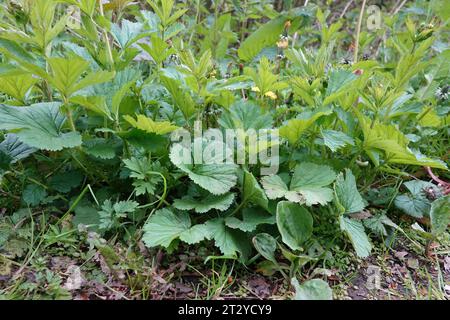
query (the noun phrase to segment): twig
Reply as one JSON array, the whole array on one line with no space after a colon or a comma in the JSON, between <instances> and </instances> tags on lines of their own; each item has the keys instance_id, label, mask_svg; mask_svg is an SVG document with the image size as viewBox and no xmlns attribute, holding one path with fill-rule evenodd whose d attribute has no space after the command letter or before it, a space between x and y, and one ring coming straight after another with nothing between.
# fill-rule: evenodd
<instances>
[{"instance_id":1,"label":"twig","mask_svg":"<svg viewBox=\"0 0 450 320\"><path fill-rule=\"evenodd\" d=\"M354 61L352 62L356 63L358 59L359 40L360 36L361 26L365 8L366 2L366 0L363 0L359 17L358 21L356 37L354 53Z\"/></svg>"},{"instance_id":2,"label":"twig","mask_svg":"<svg viewBox=\"0 0 450 320\"><path fill-rule=\"evenodd\" d=\"M350 0L345 6L342 12L339 17L340 19L343 18L343 17L348 10L350 6L353 2L353 0Z\"/></svg>"},{"instance_id":3,"label":"twig","mask_svg":"<svg viewBox=\"0 0 450 320\"><path fill-rule=\"evenodd\" d=\"M392 15L394 15L398 13L400 9L404 6L407 1L408 0L403 0L401 4L396 8L395 8L391 14Z\"/></svg>"}]
</instances>

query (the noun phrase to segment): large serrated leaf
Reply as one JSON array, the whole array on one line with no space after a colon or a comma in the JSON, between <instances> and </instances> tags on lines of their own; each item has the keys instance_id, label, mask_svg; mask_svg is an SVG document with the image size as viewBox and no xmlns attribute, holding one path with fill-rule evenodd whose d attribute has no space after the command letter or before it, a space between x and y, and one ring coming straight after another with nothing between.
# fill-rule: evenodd
<instances>
[{"instance_id":1,"label":"large serrated leaf","mask_svg":"<svg viewBox=\"0 0 450 320\"><path fill-rule=\"evenodd\" d=\"M211 236L214 240L216 245L225 256L236 256L239 252L244 259L248 254L249 248L249 244L247 241L245 233L241 231L232 229L226 226L223 218L217 218L208 221L205 223L207 226Z\"/></svg>"},{"instance_id":2,"label":"large serrated leaf","mask_svg":"<svg viewBox=\"0 0 450 320\"><path fill-rule=\"evenodd\" d=\"M340 216L340 224L341 230L345 232L349 238L355 250L357 255L361 258L365 258L369 256L372 248L372 246L366 233L365 232L364 227L361 221L359 220L348 218L344 216Z\"/></svg>"},{"instance_id":3,"label":"large serrated leaf","mask_svg":"<svg viewBox=\"0 0 450 320\"><path fill-rule=\"evenodd\" d=\"M176 213L169 209L165 208L155 212L147 221L143 228L144 232L142 239L145 244L149 247L152 247L160 245L165 247L169 247L173 240L179 238L184 241L192 244L193 243L198 242L209 236L208 228L204 227L195 226L191 228L191 221L188 214L184 212L178 212Z\"/></svg>"},{"instance_id":4,"label":"large serrated leaf","mask_svg":"<svg viewBox=\"0 0 450 320\"><path fill-rule=\"evenodd\" d=\"M333 191L327 186L333 182L336 176L335 172L330 167L323 165L318 165L313 163L303 162L295 167L294 173L288 190L286 183L278 176L268 176L262 178L262 183L267 195L270 199L285 198L290 201L308 205L309 206L319 204L323 205L329 202L333 199Z\"/></svg>"},{"instance_id":5,"label":"large serrated leaf","mask_svg":"<svg viewBox=\"0 0 450 320\"><path fill-rule=\"evenodd\" d=\"M0 123L0 129L9 130L18 130L16 134L20 141L27 144L32 147L46 150L55 151L79 146L82 142L79 132L70 132L64 133L63 128L66 118L60 111L61 104L57 102L51 103L41 103L32 105L28 107L13 107L0 105L0 117L2 120Z\"/></svg>"},{"instance_id":6,"label":"large serrated leaf","mask_svg":"<svg viewBox=\"0 0 450 320\"><path fill-rule=\"evenodd\" d=\"M29 155L33 153L37 150L31 147L20 141L17 135L11 133L6 135L5 134L5 138L0 144L0 158L6 160L4 161L0 160L0 169L2 166L5 170L9 165L10 163L14 163L29 156Z\"/></svg>"},{"instance_id":7,"label":"large serrated leaf","mask_svg":"<svg viewBox=\"0 0 450 320\"><path fill-rule=\"evenodd\" d=\"M168 121L155 121L152 119L143 115L137 115L135 119L129 115L125 115L124 118L129 124L135 128L139 129L148 133L154 133L159 135L163 135L174 131L180 128L172 124Z\"/></svg>"},{"instance_id":8,"label":"large serrated leaf","mask_svg":"<svg viewBox=\"0 0 450 320\"><path fill-rule=\"evenodd\" d=\"M358 212L364 209L366 205L357 188L355 178L351 170L347 169L345 171L345 178L344 173L340 173L336 178L335 189L336 196L339 203L344 209L344 213L353 213Z\"/></svg>"},{"instance_id":9,"label":"large serrated leaf","mask_svg":"<svg viewBox=\"0 0 450 320\"><path fill-rule=\"evenodd\" d=\"M177 144L171 147L170 159L179 169L188 174L189 178L195 183L211 193L216 195L220 195L229 191L237 182L237 167L234 163L230 163L222 158L220 154L209 153L205 154L203 150L199 151L203 153L202 163L198 164L192 164L194 158L190 155L196 150L195 146L196 142L195 140L192 148ZM200 146L207 147L211 150L222 150L224 153L226 147L224 143L219 141L212 141L208 142L203 140L199 142Z\"/></svg>"}]
</instances>

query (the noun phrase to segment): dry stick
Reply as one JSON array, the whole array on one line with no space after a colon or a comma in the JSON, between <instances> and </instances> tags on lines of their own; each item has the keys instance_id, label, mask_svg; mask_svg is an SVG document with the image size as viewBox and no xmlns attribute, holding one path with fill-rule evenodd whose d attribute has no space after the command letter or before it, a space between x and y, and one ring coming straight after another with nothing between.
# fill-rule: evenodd
<instances>
[{"instance_id":1,"label":"dry stick","mask_svg":"<svg viewBox=\"0 0 450 320\"><path fill-rule=\"evenodd\" d=\"M391 14L392 15L393 15L397 14L400 9L404 6L407 1L408 0L403 0L401 4L396 8L395 8Z\"/></svg>"},{"instance_id":2,"label":"dry stick","mask_svg":"<svg viewBox=\"0 0 450 320\"><path fill-rule=\"evenodd\" d=\"M404 0L399 6L399 4L401 0L398 0L391 11L390 14L392 16L398 13L399 10L403 7L407 0ZM375 55L377 55L382 44L385 43L386 39L386 33L387 32L383 33L383 39L378 43L377 48L375 51Z\"/></svg>"},{"instance_id":3,"label":"dry stick","mask_svg":"<svg viewBox=\"0 0 450 320\"><path fill-rule=\"evenodd\" d=\"M343 17L348 10L350 6L353 2L353 0L350 0L345 6L342 12L339 17L340 19L343 18Z\"/></svg>"},{"instance_id":4,"label":"dry stick","mask_svg":"<svg viewBox=\"0 0 450 320\"><path fill-rule=\"evenodd\" d=\"M364 13L365 6L366 4L366 0L363 0L359 17L357 28L356 40L354 52L354 61L352 62L356 63L358 58L359 41L361 28L362 21Z\"/></svg>"},{"instance_id":5,"label":"dry stick","mask_svg":"<svg viewBox=\"0 0 450 320\"><path fill-rule=\"evenodd\" d=\"M392 15L396 8L402 0L397 0L389 14Z\"/></svg>"}]
</instances>

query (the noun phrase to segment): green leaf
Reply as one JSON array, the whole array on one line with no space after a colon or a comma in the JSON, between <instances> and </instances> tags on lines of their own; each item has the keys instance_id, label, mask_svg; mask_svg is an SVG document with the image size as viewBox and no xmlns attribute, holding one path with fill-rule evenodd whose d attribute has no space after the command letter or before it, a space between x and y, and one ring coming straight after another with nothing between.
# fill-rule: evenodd
<instances>
[{"instance_id":1,"label":"green leaf","mask_svg":"<svg viewBox=\"0 0 450 320\"><path fill-rule=\"evenodd\" d=\"M88 230L98 231L98 226L100 223L100 216L97 209L91 206L87 205L78 205L74 210L75 214L72 221L74 226L77 226L81 224L86 226L90 226Z\"/></svg>"},{"instance_id":2,"label":"green leaf","mask_svg":"<svg viewBox=\"0 0 450 320\"><path fill-rule=\"evenodd\" d=\"M111 29L111 33L115 39L119 44L122 50L127 48L134 43L140 39L148 35L148 32L143 32L143 24L138 22L132 22L126 19L121 19L121 25L116 23L112 24Z\"/></svg>"},{"instance_id":3,"label":"green leaf","mask_svg":"<svg viewBox=\"0 0 450 320\"><path fill-rule=\"evenodd\" d=\"M112 229L117 228L122 225L121 219L126 218L130 213L134 213L139 205L136 201L128 200L124 201L120 201L113 204L110 199L106 199L103 203L99 212L100 219L100 223L99 228L102 230L108 230Z\"/></svg>"},{"instance_id":4,"label":"green leaf","mask_svg":"<svg viewBox=\"0 0 450 320\"><path fill-rule=\"evenodd\" d=\"M225 211L230 207L234 200L234 193L227 193L222 195L213 195L211 194L201 199L195 199L189 196L186 196L181 199L175 199L173 203L174 207L180 210L194 210L198 213L205 213L213 209L221 211Z\"/></svg>"},{"instance_id":5,"label":"green leaf","mask_svg":"<svg viewBox=\"0 0 450 320\"><path fill-rule=\"evenodd\" d=\"M0 76L0 91L10 96L19 101L24 102L26 99L27 94L31 88L35 85L38 79L34 78L31 74L20 74L22 75L4 76Z\"/></svg>"},{"instance_id":6,"label":"green leaf","mask_svg":"<svg viewBox=\"0 0 450 320\"><path fill-rule=\"evenodd\" d=\"M102 96L84 97L86 96L73 96L68 100L72 103L77 104L87 109L88 110L98 114L98 115L105 116L109 119L113 120L110 109L108 107L106 103L106 98Z\"/></svg>"},{"instance_id":7,"label":"green leaf","mask_svg":"<svg viewBox=\"0 0 450 320\"><path fill-rule=\"evenodd\" d=\"M245 233L241 232L242 231L232 229L226 226L223 218L214 218L216 219L209 220L205 223L207 226L211 236L214 240L215 244L225 256L236 256L237 252L241 254L241 256L245 258L248 254L249 248L247 240Z\"/></svg>"},{"instance_id":8,"label":"green leaf","mask_svg":"<svg viewBox=\"0 0 450 320\"><path fill-rule=\"evenodd\" d=\"M115 76L114 72L112 72L101 70L99 70L88 74L82 79L76 83L76 84L73 88L74 92L80 91L81 90L89 86L90 86L110 81Z\"/></svg>"},{"instance_id":9,"label":"green leaf","mask_svg":"<svg viewBox=\"0 0 450 320\"><path fill-rule=\"evenodd\" d=\"M274 45L278 39L284 28L284 25L288 18L284 16L280 16L263 25L257 30L250 35L240 46L238 50L238 54L239 58L245 61L248 61L252 59L265 47Z\"/></svg>"},{"instance_id":10,"label":"green leaf","mask_svg":"<svg viewBox=\"0 0 450 320\"><path fill-rule=\"evenodd\" d=\"M0 38L0 50L6 52L19 58L22 60L30 62L34 61L33 60L33 56L26 50L21 46L15 42L10 40Z\"/></svg>"},{"instance_id":11,"label":"green leaf","mask_svg":"<svg viewBox=\"0 0 450 320\"><path fill-rule=\"evenodd\" d=\"M150 55L157 65L159 65L164 61L171 55L169 54L174 54L175 52L174 48L172 48L164 41L154 34L151 38L151 43L150 45L143 43L139 43L139 46L143 49Z\"/></svg>"},{"instance_id":12,"label":"green leaf","mask_svg":"<svg viewBox=\"0 0 450 320\"><path fill-rule=\"evenodd\" d=\"M413 153L408 147L409 142L405 135L401 132L393 125L387 125L383 124L378 121L372 121L357 112L358 118L364 134L364 141L363 146L369 156L374 163L378 166L379 162L373 155L373 151L383 152L387 163L404 164L435 167L433 168L447 169L446 164L440 160L426 157L422 155Z\"/></svg>"},{"instance_id":13,"label":"green leaf","mask_svg":"<svg viewBox=\"0 0 450 320\"><path fill-rule=\"evenodd\" d=\"M361 258L365 258L369 256L372 249L372 246L366 233L365 232L363 224L360 220L351 219L344 216L340 216L340 227L342 231L346 233L350 240L355 250L357 255Z\"/></svg>"},{"instance_id":14,"label":"green leaf","mask_svg":"<svg viewBox=\"0 0 450 320\"><path fill-rule=\"evenodd\" d=\"M188 166L179 164L181 165L176 166L188 174L190 179L197 184L206 190L210 191L212 194L219 195L223 194L229 191L236 183L237 178L236 175L236 167L230 164L216 165L202 165Z\"/></svg>"},{"instance_id":15,"label":"green leaf","mask_svg":"<svg viewBox=\"0 0 450 320\"><path fill-rule=\"evenodd\" d=\"M259 185L253 174L245 170L244 172L243 181L242 202L245 203L249 202L258 205L264 209L268 210L268 200L264 192Z\"/></svg>"},{"instance_id":16,"label":"green leaf","mask_svg":"<svg viewBox=\"0 0 450 320\"><path fill-rule=\"evenodd\" d=\"M433 184L425 181L417 180L413 180L404 183L404 185L408 190L409 192L396 197L394 203L396 207L400 209L405 213L417 218L421 218L429 215L431 204L430 200L426 196L426 190L431 189L435 194L440 194L440 190Z\"/></svg>"},{"instance_id":17,"label":"green leaf","mask_svg":"<svg viewBox=\"0 0 450 320\"><path fill-rule=\"evenodd\" d=\"M157 211L149 218L143 229L145 231L142 239L147 246L152 247L161 245L167 248L173 240L177 239L180 235L191 227L191 222L188 214L184 213L175 214L170 210L165 208Z\"/></svg>"},{"instance_id":18,"label":"green leaf","mask_svg":"<svg viewBox=\"0 0 450 320\"><path fill-rule=\"evenodd\" d=\"M91 18L95 11L97 1L95 0L63 0L68 3L69 3L78 7L85 13L89 16L90 16Z\"/></svg>"},{"instance_id":19,"label":"green leaf","mask_svg":"<svg viewBox=\"0 0 450 320\"><path fill-rule=\"evenodd\" d=\"M156 211L148 220L143 227L144 233L142 239L148 247L162 246L168 248L172 242L174 240L179 238L184 241L191 244L198 242L210 236L210 231L209 227L197 225L191 228L191 221L189 215L184 212L179 212L175 213L169 209L165 208Z\"/></svg>"},{"instance_id":20,"label":"green leaf","mask_svg":"<svg viewBox=\"0 0 450 320\"><path fill-rule=\"evenodd\" d=\"M11 133L6 135L5 134L5 138L0 144L0 160L0 167L6 170L9 166L9 165L27 157L36 151L36 149L31 147L20 141L17 135Z\"/></svg>"},{"instance_id":21,"label":"green leaf","mask_svg":"<svg viewBox=\"0 0 450 320\"><path fill-rule=\"evenodd\" d=\"M289 190L284 182L278 175L262 177L262 184L269 199L275 199L284 197L290 201L308 205L309 206L319 204L323 205L332 200L333 198L333 193L331 189L326 186L333 182L336 176L335 172L330 167L323 165L317 165L313 163L303 162L295 167L294 173L290 185Z\"/></svg>"},{"instance_id":22,"label":"green leaf","mask_svg":"<svg viewBox=\"0 0 450 320\"><path fill-rule=\"evenodd\" d=\"M324 100L323 105L329 104L339 98L343 93L348 92L353 81L359 77L350 71L339 69L341 70L336 70L332 72L329 80L327 89L326 93L327 97Z\"/></svg>"},{"instance_id":23,"label":"green leaf","mask_svg":"<svg viewBox=\"0 0 450 320\"><path fill-rule=\"evenodd\" d=\"M330 184L335 180L336 176L335 172L330 167L323 165L318 165L311 163L304 162L296 166L290 185L290 190L295 192L301 196L301 201L296 201L295 197L291 201L304 203L308 206L316 204L324 204L332 200L332 191L330 188L324 187Z\"/></svg>"},{"instance_id":24,"label":"green leaf","mask_svg":"<svg viewBox=\"0 0 450 320\"><path fill-rule=\"evenodd\" d=\"M336 152L339 149L347 145L354 145L354 140L343 132L332 130L321 130L322 138L323 136L324 143L332 152Z\"/></svg>"},{"instance_id":25,"label":"green leaf","mask_svg":"<svg viewBox=\"0 0 450 320\"><path fill-rule=\"evenodd\" d=\"M306 281L300 285L296 278L292 278L291 282L295 290L295 294L294 299L297 300L332 300L332 291L327 282L320 279L314 279Z\"/></svg>"},{"instance_id":26,"label":"green leaf","mask_svg":"<svg viewBox=\"0 0 450 320\"><path fill-rule=\"evenodd\" d=\"M161 75L161 82L170 94L172 96L174 104L179 108L185 118L185 119L189 119L195 112L195 103L193 99L187 89L183 87L182 82L178 80L165 75Z\"/></svg>"},{"instance_id":27,"label":"green leaf","mask_svg":"<svg viewBox=\"0 0 450 320\"><path fill-rule=\"evenodd\" d=\"M27 144L32 147L45 150L56 151L66 148L78 147L82 142L80 134L76 132L63 133L62 131L66 118L60 111L60 103L56 102L50 103L41 103L32 105L28 107L11 107L0 104L0 117L2 120L0 123L0 129L7 130L20 130L15 133L20 141Z\"/></svg>"},{"instance_id":28,"label":"green leaf","mask_svg":"<svg viewBox=\"0 0 450 320\"><path fill-rule=\"evenodd\" d=\"M115 152L116 144L111 140L100 138L92 138L94 139L87 140L83 142L83 150L88 154L94 157L102 159L113 159L116 155L116 150Z\"/></svg>"},{"instance_id":29,"label":"green leaf","mask_svg":"<svg viewBox=\"0 0 450 320\"><path fill-rule=\"evenodd\" d=\"M145 157L131 157L133 158L123 160L126 167L131 170L130 177L136 179L133 183L135 189L136 195L149 194L154 195L156 190L157 184L162 181L162 177L159 172L161 168L160 167L158 162L153 162Z\"/></svg>"},{"instance_id":30,"label":"green leaf","mask_svg":"<svg viewBox=\"0 0 450 320\"><path fill-rule=\"evenodd\" d=\"M57 191L62 193L66 193L79 186L83 179L83 175L78 171L73 170L67 172L59 173L51 177L49 181L49 186L53 189Z\"/></svg>"},{"instance_id":31,"label":"green leaf","mask_svg":"<svg viewBox=\"0 0 450 320\"><path fill-rule=\"evenodd\" d=\"M259 93L259 96L264 96L271 91L271 95L273 95L274 91L278 91L284 89L288 86L285 82L278 80L281 78L275 74L275 65L271 63L267 57L262 56L260 60L257 69L258 70L248 67L244 69L244 74L251 77L254 83L256 89Z\"/></svg>"},{"instance_id":32,"label":"green leaf","mask_svg":"<svg viewBox=\"0 0 450 320\"><path fill-rule=\"evenodd\" d=\"M450 223L450 195L447 195L436 200L432 203L431 208L430 214L431 224L432 233L435 235L439 235L444 233L448 227Z\"/></svg>"},{"instance_id":33,"label":"green leaf","mask_svg":"<svg viewBox=\"0 0 450 320\"><path fill-rule=\"evenodd\" d=\"M22 199L27 205L32 206L37 206L47 195L46 189L41 186L36 184L30 184L25 187L25 188L22 194Z\"/></svg>"},{"instance_id":34,"label":"green leaf","mask_svg":"<svg viewBox=\"0 0 450 320\"><path fill-rule=\"evenodd\" d=\"M225 224L229 227L233 229L237 229L241 230L245 232L251 232L255 230L261 224L275 224L276 220L274 215L268 214L256 207L246 208L243 211L243 216L241 220L233 216L225 217Z\"/></svg>"},{"instance_id":35,"label":"green leaf","mask_svg":"<svg viewBox=\"0 0 450 320\"><path fill-rule=\"evenodd\" d=\"M309 211L305 208L297 204L286 201L282 201L278 203L276 213L276 218L278 229L282 237L283 242L293 250L300 250L305 241L311 237L313 229L313 219Z\"/></svg>"},{"instance_id":36,"label":"green leaf","mask_svg":"<svg viewBox=\"0 0 450 320\"><path fill-rule=\"evenodd\" d=\"M154 133L159 135L163 135L175 131L180 127L173 125L168 121L155 121L152 119L143 115L138 115L136 120L132 117L126 114L123 118L133 127L139 129L148 133Z\"/></svg>"},{"instance_id":37,"label":"green leaf","mask_svg":"<svg viewBox=\"0 0 450 320\"><path fill-rule=\"evenodd\" d=\"M124 84L113 94L111 102L111 111L117 121L119 118L121 104L123 100L129 91L130 87L134 84L135 80L135 79L132 80Z\"/></svg>"},{"instance_id":38,"label":"green leaf","mask_svg":"<svg viewBox=\"0 0 450 320\"><path fill-rule=\"evenodd\" d=\"M277 242L275 238L274 238L270 235L266 233L261 233L253 237L252 241L254 246L258 253L266 259L274 263L274 264L278 264L277 263L275 256L275 252L277 247Z\"/></svg>"},{"instance_id":39,"label":"green leaf","mask_svg":"<svg viewBox=\"0 0 450 320\"><path fill-rule=\"evenodd\" d=\"M180 234L179 239L189 244L194 244L202 241L205 239L210 239L211 237L211 231L207 225L205 224L199 224L193 226Z\"/></svg>"},{"instance_id":40,"label":"green leaf","mask_svg":"<svg viewBox=\"0 0 450 320\"><path fill-rule=\"evenodd\" d=\"M399 228L395 223L384 214L379 214L374 216L367 219L364 219L363 222L364 226L366 227L380 236L384 236L384 237L388 236L387 230L386 230L385 226L387 226L392 227L396 229Z\"/></svg>"},{"instance_id":41,"label":"green leaf","mask_svg":"<svg viewBox=\"0 0 450 320\"><path fill-rule=\"evenodd\" d=\"M76 91L75 86L77 82L83 73L87 70L90 63L80 58L76 58L68 59L57 57L49 58L48 62L51 68L52 72L52 76L48 79L65 97L69 97L72 93Z\"/></svg>"},{"instance_id":42,"label":"green leaf","mask_svg":"<svg viewBox=\"0 0 450 320\"><path fill-rule=\"evenodd\" d=\"M258 105L251 101L245 100L241 100L236 102L230 107L229 111L225 111L221 116L218 121L221 126L227 129L242 129L246 131L250 129L257 130L268 128L271 128L273 120L270 113L264 112Z\"/></svg>"},{"instance_id":43,"label":"green leaf","mask_svg":"<svg viewBox=\"0 0 450 320\"><path fill-rule=\"evenodd\" d=\"M283 198L289 191L289 190L286 184L281 178L280 176L276 175L272 175L270 176L266 176L261 179L261 182L264 189L268 198L273 200L274 199Z\"/></svg>"},{"instance_id":44,"label":"green leaf","mask_svg":"<svg viewBox=\"0 0 450 320\"><path fill-rule=\"evenodd\" d=\"M105 71L100 71L89 74L84 78L80 80L80 78L84 72L88 70L89 62L77 57L67 59L58 57L48 58L48 62L51 68L52 72L51 76L47 76L47 80L58 89L58 90L64 97L69 98L74 93L88 86L109 81L114 75L114 73Z\"/></svg>"},{"instance_id":45,"label":"green leaf","mask_svg":"<svg viewBox=\"0 0 450 320\"><path fill-rule=\"evenodd\" d=\"M325 115L331 114L331 109L327 110L317 111L311 115L307 115L302 118L294 119L289 120L286 125L280 127L279 132L280 136L288 140L290 144L295 145L299 140L302 134L314 124L316 120Z\"/></svg>"},{"instance_id":46,"label":"green leaf","mask_svg":"<svg viewBox=\"0 0 450 320\"><path fill-rule=\"evenodd\" d=\"M335 186L335 192L337 200L344 209L344 214L359 212L363 210L366 205L357 188L355 178L353 174L350 169L345 169L345 178L343 173L341 173L337 176Z\"/></svg>"},{"instance_id":47,"label":"green leaf","mask_svg":"<svg viewBox=\"0 0 450 320\"><path fill-rule=\"evenodd\" d=\"M189 178L195 183L213 194L218 195L226 193L237 183L237 177L236 173L237 167L234 163L223 163L224 160L219 155L203 154L203 164L192 164L191 150L181 144L176 144L172 146L170 154L170 159L179 169L188 174ZM213 141L206 145L211 149L209 150L223 150L225 153L225 146L223 142L217 141ZM194 141L192 150L195 150L195 146L196 142ZM186 159L191 163L183 163Z\"/></svg>"}]
</instances>

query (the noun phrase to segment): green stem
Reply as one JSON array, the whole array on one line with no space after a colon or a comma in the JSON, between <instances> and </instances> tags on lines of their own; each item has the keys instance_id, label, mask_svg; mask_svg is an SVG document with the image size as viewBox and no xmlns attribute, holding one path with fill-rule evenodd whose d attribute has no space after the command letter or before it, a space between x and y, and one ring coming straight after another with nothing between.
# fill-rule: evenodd
<instances>
[{"instance_id":1,"label":"green stem","mask_svg":"<svg viewBox=\"0 0 450 320\"><path fill-rule=\"evenodd\" d=\"M113 72L114 70L114 61L108 35L106 29L102 28L101 27L106 46L109 65L110 68ZM99 3L99 8L100 14L103 18L104 16L104 14L103 5L101 1Z\"/></svg>"}]
</instances>

